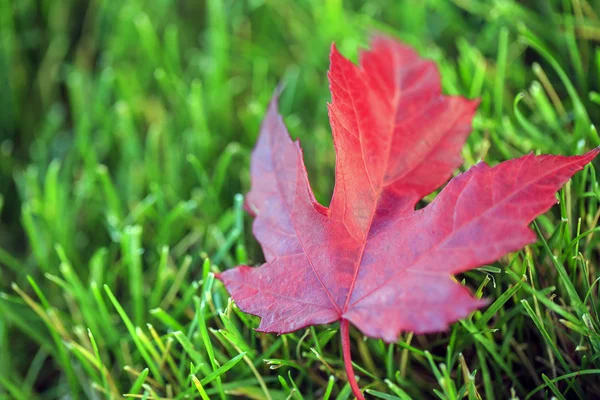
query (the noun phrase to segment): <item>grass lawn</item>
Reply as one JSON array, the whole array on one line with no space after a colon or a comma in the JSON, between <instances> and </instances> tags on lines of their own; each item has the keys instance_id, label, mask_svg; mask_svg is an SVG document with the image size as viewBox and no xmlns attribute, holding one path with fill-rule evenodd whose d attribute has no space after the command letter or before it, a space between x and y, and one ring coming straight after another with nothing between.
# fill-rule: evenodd
<instances>
[{"instance_id":1,"label":"grass lawn","mask_svg":"<svg viewBox=\"0 0 600 400\"><path fill-rule=\"evenodd\" d=\"M575 155L600 144L594 123L600 120L600 0L430 0L426 1L140 0L0 0L0 399L99 399L124 397L150 399L353 399L344 371L337 325L315 327L282 336L255 333L258 319L240 312L213 273L244 263L259 264L263 256L250 231L251 218L242 210L243 194L249 189L249 156L270 97L279 81L286 83L279 107L291 134L302 141L309 175L318 200L327 205L333 188L334 153L325 103L330 100L326 75L331 42L352 60L374 30L398 37L439 64L445 93L482 98L472 133L464 149L465 169L482 159L492 164L530 152ZM395 345L367 338L352 330L354 368L369 399L480 399L600 398L600 228L600 191L594 167L590 164L559 192L559 204L533 224L539 241L488 266L459 276L478 294L491 300L490 306L453 325L448 333L418 336L406 332Z\"/></svg>"}]
</instances>

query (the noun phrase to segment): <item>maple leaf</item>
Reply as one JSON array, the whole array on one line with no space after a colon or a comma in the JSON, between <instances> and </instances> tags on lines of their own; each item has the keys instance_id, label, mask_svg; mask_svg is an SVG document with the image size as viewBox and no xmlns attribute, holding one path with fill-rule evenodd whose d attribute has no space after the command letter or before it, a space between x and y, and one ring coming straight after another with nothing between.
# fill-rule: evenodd
<instances>
[{"instance_id":1,"label":"maple leaf","mask_svg":"<svg viewBox=\"0 0 600 400\"><path fill-rule=\"evenodd\" d=\"M242 311L262 317L258 330L264 332L287 333L312 325L340 322L344 359L349 381L357 398L363 398L355 379L350 360L349 322L367 336L395 342L402 331L421 333L441 331L487 302L473 297L467 288L453 280L452 275L489 263L536 240L528 225L556 202L555 192L574 174L598 154L598 148L582 156L526 156L501 163L493 167L480 163L451 180L428 206L415 211L417 202L446 182L461 163L460 153L469 132L478 101L442 95L438 70L433 62L420 58L414 50L389 38L375 37L370 50L361 52L358 66L347 60L332 46L329 78L332 97L329 113L336 153L335 185L330 207L324 207L316 201L309 184L299 143L291 140L277 109L277 95L271 102L251 161L252 188L246 199L246 208L256 217L252 231L262 247L266 261L261 267L240 266L218 275Z\"/></svg>"}]
</instances>

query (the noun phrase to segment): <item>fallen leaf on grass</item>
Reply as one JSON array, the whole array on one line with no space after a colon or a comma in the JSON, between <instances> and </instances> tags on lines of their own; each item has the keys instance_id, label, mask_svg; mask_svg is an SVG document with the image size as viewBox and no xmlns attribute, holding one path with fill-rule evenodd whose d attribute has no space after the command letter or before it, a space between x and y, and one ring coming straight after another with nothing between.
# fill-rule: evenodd
<instances>
[{"instance_id":1,"label":"fallen leaf on grass","mask_svg":"<svg viewBox=\"0 0 600 400\"><path fill-rule=\"evenodd\" d=\"M452 275L489 263L536 240L528 224L556 203L555 193L569 178L597 155L599 150L595 149L582 156L526 156L491 167L482 162L451 180L431 203L422 209L414 210L418 201L444 184L461 164L461 149L471 129L471 121L479 101L441 94L440 75L434 63L419 57L414 50L389 38L375 37L370 50L361 52L359 66L349 62L332 46L329 77L332 100L329 111L336 153L335 186L330 206L325 208L316 201L310 188L299 143L291 140L277 109L277 95L272 102L262 126L251 164L252 187L245 206L255 218L253 232L263 249L267 263L259 267L241 266L218 275L241 310L262 317L258 331L287 333L312 325L340 322L345 366L353 391L359 399L363 398L355 379L350 358L349 323L368 336L394 343L402 331L421 333L440 331L487 303L472 296L469 290L452 279Z\"/></svg>"}]
</instances>

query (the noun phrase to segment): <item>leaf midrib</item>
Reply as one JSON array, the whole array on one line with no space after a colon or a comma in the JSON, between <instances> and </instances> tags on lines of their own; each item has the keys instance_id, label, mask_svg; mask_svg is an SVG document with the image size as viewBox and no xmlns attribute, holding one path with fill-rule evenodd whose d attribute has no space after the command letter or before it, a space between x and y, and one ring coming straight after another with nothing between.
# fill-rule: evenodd
<instances>
[{"instance_id":1,"label":"leaf midrib","mask_svg":"<svg viewBox=\"0 0 600 400\"><path fill-rule=\"evenodd\" d=\"M368 224L368 228L364 235L361 245L360 254L354 266L354 271L350 287L348 290L345 303L342 312L342 316L347 310L349 305L350 299L357 281L359 269L363 259L369 233L372 227L378 203L385 186L383 180L377 194L370 213L370 219ZM394 111L393 115L395 116L400 102L399 89L399 84L397 84L395 88L395 95L392 101L392 110ZM390 142L388 146L385 164L384 173L388 169L392 146ZM353 100L351 96L352 106L357 125L357 127L360 126ZM365 170L372 187L371 179L363 156L363 165L365 165ZM389 137L391 138L395 130L395 123L390 124L391 131ZM394 59L394 65L398 66L397 53L392 52ZM359 135L358 135L362 154L363 145L363 141L359 131ZM362 78L363 71L362 66L359 69ZM347 86L347 80L344 72L342 72ZM369 83L365 80L367 84Z\"/></svg>"}]
</instances>

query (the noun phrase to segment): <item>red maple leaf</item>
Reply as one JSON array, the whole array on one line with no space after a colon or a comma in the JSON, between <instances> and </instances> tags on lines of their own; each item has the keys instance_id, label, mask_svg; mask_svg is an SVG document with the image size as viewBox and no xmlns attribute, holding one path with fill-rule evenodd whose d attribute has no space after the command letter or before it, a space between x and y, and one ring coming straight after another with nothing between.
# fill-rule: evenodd
<instances>
[{"instance_id":1,"label":"red maple leaf","mask_svg":"<svg viewBox=\"0 0 600 400\"><path fill-rule=\"evenodd\" d=\"M335 187L329 209L315 200L309 184L299 143L291 140L277 110L277 95L271 103L252 157L252 188L247 197L246 207L255 217L253 232L263 249L266 263L259 267L240 266L218 275L242 311L262 317L258 331L287 333L309 326L340 321L343 351L347 374L355 395L363 398L355 379L350 360L349 322L368 336L394 343L402 331L421 333L441 331L487 302L471 297L469 290L452 279L452 275L489 263L536 240L536 236L528 227L535 217L547 211L556 201L555 193L570 177L598 154L599 149L574 157L529 155L491 167L482 162L454 178L428 206L415 211L416 202L446 182L461 163L460 153L479 101L441 94L439 73L434 62L420 58L414 50L389 38L375 37L369 51L362 51L358 67L346 59L332 46L329 78L332 97L329 112L336 152Z\"/></svg>"}]
</instances>

